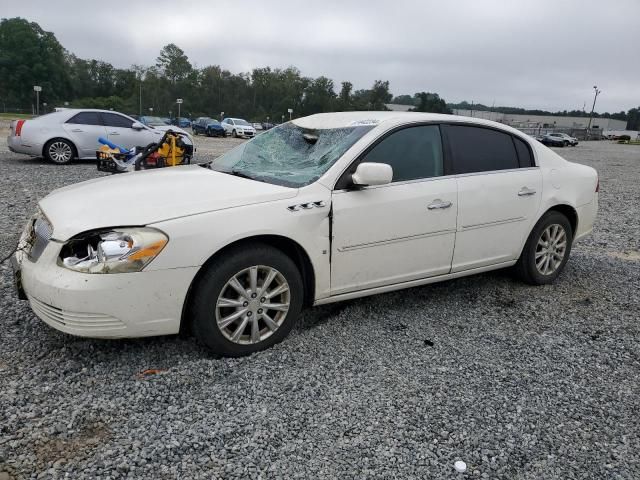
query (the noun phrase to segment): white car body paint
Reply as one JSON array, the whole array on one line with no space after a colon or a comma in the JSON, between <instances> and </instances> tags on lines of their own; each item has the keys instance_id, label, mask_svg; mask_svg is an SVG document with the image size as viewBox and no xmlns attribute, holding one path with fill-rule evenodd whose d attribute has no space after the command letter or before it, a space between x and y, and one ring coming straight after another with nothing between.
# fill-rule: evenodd
<instances>
[{"instance_id":1,"label":"white car body paint","mask_svg":"<svg viewBox=\"0 0 640 480\"><path fill-rule=\"evenodd\" d=\"M124 148L129 149L138 146L144 147L151 143L159 141L167 129L187 134L187 142L193 144L192 136L182 129L171 125L152 127L144 126L139 130L129 128L115 127L100 125L87 125L66 123L80 112L102 112L121 116L132 122L137 121L126 115L113 111L93 109L73 109L69 108L24 121L22 125L20 135L15 135L17 121L12 121L10 134L7 138L7 145L11 151L38 157L43 156L45 145L54 138L60 138L72 142L76 149L79 159L96 159L96 150L101 146L98 142L98 137L103 137Z\"/></svg>"},{"instance_id":2,"label":"white car body paint","mask_svg":"<svg viewBox=\"0 0 640 480\"><path fill-rule=\"evenodd\" d=\"M316 129L341 127L364 122L375 126L342 155L315 183L299 188L289 188L218 173L195 165L105 177L56 190L40 202L40 209L53 225L53 237L36 263L20 257L24 287L37 314L50 325L68 333L96 337L142 336L178 333L186 297L195 275L210 258L235 241L265 235L284 237L298 244L309 257L315 281L314 301L316 305L441 281L514 265L532 228L546 210L561 205L573 208L577 214L576 240L591 232L597 211L597 174L592 168L568 162L546 147L514 129L485 120L443 115L396 112L352 112L315 115L293 121L299 126ZM338 179L371 143L396 127L425 123L460 123L490 126L512 134L530 145L537 165L531 168L438 177L351 190L333 190ZM147 225L163 231L170 239L162 252L140 273L108 274L82 274L60 267L56 260L64 242L79 233L98 228ZM452 203L451 208L430 210L428 206L437 201ZM536 193L522 197L517 193L525 187ZM66 324L51 318L66 316L74 320Z\"/></svg>"},{"instance_id":3,"label":"white car body paint","mask_svg":"<svg viewBox=\"0 0 640 480\"><path fill-rule=\"evenodd\" d=\"M237 136L244 137L254 137L256 134L256 129L250 124L243 119L233 118L225 118L221 123L226 135L232 135L235 130Z\"/></svg>"}]
</instances>

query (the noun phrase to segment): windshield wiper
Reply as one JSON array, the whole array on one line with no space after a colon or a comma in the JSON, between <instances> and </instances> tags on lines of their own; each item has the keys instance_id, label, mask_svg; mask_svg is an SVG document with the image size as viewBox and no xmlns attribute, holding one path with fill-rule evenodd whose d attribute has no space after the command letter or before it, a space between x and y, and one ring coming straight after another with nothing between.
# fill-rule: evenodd
<instances>
[{"instance_id":1,"label":"windshield wiper","mask_svg":"<svg viewBox=\"0 0 640 480\"><path fill-rule=\"evenodd\" d=\"M254 180L255 180L254 177L250 176L247 174L237 170L232 170L229 172L225 172L223 173L228 173L238 177Z\"/></svg>"}]
</instances>

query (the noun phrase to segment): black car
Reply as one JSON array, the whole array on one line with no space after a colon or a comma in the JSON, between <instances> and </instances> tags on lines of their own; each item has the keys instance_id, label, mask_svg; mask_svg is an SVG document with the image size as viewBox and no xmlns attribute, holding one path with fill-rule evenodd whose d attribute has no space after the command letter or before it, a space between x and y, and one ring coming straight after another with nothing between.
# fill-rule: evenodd
<instances>
[{"instance_id":1,"label":"black car","mask_svg":"<svg viewBox=\"0 0 640 480\"><path fill-rule=\"evenodd\" d=\"M202 134L208 136L214 136L225 137L225 131L221 124L216 120L209 117L200 117L192 123L191 127L194 135Z\"/></svg>"}]
</instances>

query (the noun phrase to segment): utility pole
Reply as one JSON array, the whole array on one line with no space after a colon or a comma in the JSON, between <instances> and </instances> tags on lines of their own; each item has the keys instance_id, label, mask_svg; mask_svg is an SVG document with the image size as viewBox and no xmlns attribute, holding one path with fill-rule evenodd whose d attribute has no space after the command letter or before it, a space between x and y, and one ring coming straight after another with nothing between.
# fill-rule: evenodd
<instances>
[{"instance_id":1,"label":"utility pole","mask_svg":"<svg viewBox=\"0 0 640 480\"><path fill-rule=\"evenodd\" d=\"M142 116L142 77L140 78L139 89L139 116Z\"/></svg>"},{"instance_id":2,"label":"utility pole","mask_svg":"<svg viewBox=\"0 0 640 480\"><path fill-rule=\"evenodd\" d=\"M597 98L597 97L601 92L602 91L598 90L597 86L594 86L594 99L587 128L587 134L590 135L590 130L594 111Z\"/></svg>"},{"instance_id":3,"label":"utility pole","mask_svg":"<svg viewBox=\"0 0 640 480\"><path fill-rule=\"evenodd\" d=\"M179 125L180 119L180 114L181 104L183 103L183 99L179 98L176 101L176 102L178 106L178 110L177 125Z\"/></svg>"}]
</instances>

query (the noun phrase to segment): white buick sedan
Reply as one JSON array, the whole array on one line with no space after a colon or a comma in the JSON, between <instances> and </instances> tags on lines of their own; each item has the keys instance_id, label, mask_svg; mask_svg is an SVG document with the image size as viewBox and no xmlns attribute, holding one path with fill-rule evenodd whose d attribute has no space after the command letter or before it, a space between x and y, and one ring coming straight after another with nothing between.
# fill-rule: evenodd
<instances>
[{"instance_id":1,"label":"white buick sedan","mask_svg":"<svg viewBox=\"0 0 640 480\"><path fill-rule=\"evenodd\" d=\"M262 350L282 340L291 329L302 308L431 283L512 266L525 282L536 285L552 283L564 268L574 242L591 232L598 207L598 177L593 168L568 162L543 145L512 128L485 120L445 115L390 112L351 112L313 115L286 123L242 144L211 163L130 173L93 180L57 190L40 201L39 209L26 228L13 261L19 289L43 322L72 335L113 338L174 334L187 327L218 355L239 356Z\"/></svg>"}]
</instances>

